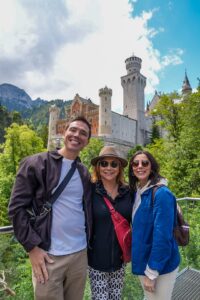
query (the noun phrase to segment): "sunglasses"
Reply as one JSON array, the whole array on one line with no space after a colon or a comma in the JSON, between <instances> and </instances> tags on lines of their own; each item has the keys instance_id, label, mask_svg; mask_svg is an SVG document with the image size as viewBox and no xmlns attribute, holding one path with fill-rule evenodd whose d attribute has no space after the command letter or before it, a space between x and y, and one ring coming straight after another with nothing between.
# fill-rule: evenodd
<instances>
[{"instance_id":1,"label":"sunglasses","mask_svg":"<svg viewBox=\"0 0 200 300\"><path fill-rule=\"evenodd\" d=\"M142 167L148 167L150 163L148 160L144 160L138 161L140 160L134 160L132 163L132 167L134 168L138 167L141 162Z\"/></svg>"},{"instance_id":2,"label":"sunglasses","mask_svg":"<svg viewBox=\"0 0 200 300\"><path fill-rule=\"evenodd\" d=\"M117 168L119 165L120 164L116 161L112 161L110 162L102 160L99 162L99 167L100 165L103 169L104 168L109 166L113 168Z\"/></svg>"}]
</instances>

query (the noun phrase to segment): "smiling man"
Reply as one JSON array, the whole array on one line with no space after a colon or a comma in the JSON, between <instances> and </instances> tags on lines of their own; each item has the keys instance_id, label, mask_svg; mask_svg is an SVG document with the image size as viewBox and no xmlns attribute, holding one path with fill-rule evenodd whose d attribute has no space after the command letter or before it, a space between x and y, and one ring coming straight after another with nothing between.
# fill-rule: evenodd
<instances>
[{"instance_id":1,"label":"smiling man","mask_svg":"<svg viewBox=\"0 0 200 300\"><path fill-rule=\"evenodd\" d=\"M15 234L18 240L23 246L28 253L32 265L35 300L81 300L83 296L86 278L87 260L87 243L90 238L92 223L91 215L90 188L90 177L86 168L80 161L78 157L80 151L88 144L91 134L91 126L85 118L81 117L77 117L66 127L64 138L64 147L57 151L53 151L37 154L26 158L21 162L20 166L13 189L9 206L9 215L12 220ZM38 231L36 231L27 212L27 207L34 207L37 212L41 212L44 203L49 200L68 172L75 161L76 167L68 183L56 200L52 207L50 222L44 221L43 228L51 233L43 240Z\"/></svg>"}]
</instances>

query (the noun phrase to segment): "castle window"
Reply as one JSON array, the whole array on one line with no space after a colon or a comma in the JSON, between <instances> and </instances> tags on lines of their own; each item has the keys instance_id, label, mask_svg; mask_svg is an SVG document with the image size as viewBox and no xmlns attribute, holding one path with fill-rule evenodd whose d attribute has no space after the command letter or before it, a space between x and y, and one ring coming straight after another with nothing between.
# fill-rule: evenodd
<instances>
[{"instance_id":1,"label":"castle window","mask_svg":"<svg viewBox=\"0 0 200 300\"><path fill-rule=\"evenodd\" d=\"M105 97L105 101L107 101L107 97Z\"/></svg>"},{"instance_id":2,"label":"castle window","mask_svg":"<svg viewBox=\"0 0 200 300\"><path fill-rule=\"evenodd\" d=\"M107 112L107 109L105 109L105 112Z\"/></svg>"},{"instance_id":3,"label":"castle window","mask_svg":"<svg viewBox=\"0 0 200 300\"><path fill-rule=\"evenodd\" d=\"M107 121L105 121L105 125L107 125Z\"/></svg>"}]
</instances>

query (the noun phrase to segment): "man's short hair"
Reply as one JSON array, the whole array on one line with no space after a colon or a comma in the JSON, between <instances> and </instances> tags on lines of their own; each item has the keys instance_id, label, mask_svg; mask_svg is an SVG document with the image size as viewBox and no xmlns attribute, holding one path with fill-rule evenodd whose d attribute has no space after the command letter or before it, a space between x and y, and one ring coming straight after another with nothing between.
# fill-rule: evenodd
<instances>
[{"instance_id":1,"label":"man's short hair","mask_svg":"<svg viewBox=\"0 0 200 300\"><path fill-rule=\"evenodd\" d=\"M65 130L66 130L70 127L69 126L72 122L79 121L83 122L84 123L88 126L89 130L89 134L88 139L90 139L91 135L91 125L85 117L81 115L77 116L71 120L70 120L66 126Z\"/></svg>"}]
</instances>

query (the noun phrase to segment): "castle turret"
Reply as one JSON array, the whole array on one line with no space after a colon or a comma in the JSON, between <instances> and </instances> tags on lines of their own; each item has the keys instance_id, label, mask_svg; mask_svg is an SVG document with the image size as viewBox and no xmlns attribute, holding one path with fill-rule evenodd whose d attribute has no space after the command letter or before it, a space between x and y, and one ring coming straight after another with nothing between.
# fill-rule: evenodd
<instances>
[{"instance_id":1,"label":"castle turret","mask_svg":"<svg viewBox=\"0 0 200 300\"><path fill-rule=\"evenodd\" d=\"M121 77L121 84L123 88L123 114L128 117L137 120L137 144L144 144L145 140L145 122L144 91L146 84L146 78L140 73L142 61L141 58L137 57L133 55L125 60L127 75Z\"/></svg>"},{"instance_id":2,"label":"castle turret","mask_svg":"<svg viewBox=\"0 0 200 300\"><path fill-rule=\"evenodd\" d=\"M111 104L112 90L107 87L106 87L99 90L100 103L99 110L99 136L111 136L112 132L112 128L111 109Z\"/></svg>"},{"instance_id":3,"label":"castle turret","mask_svg":"<svg viewBox=\"0 0 200 300\"><path fill-rule=\"evenodd\" d=\"M53 148L53 141L56 137L57 132L56 128L57 126L57 122L59 118L60 112L60 110L56 105L52 105L49 109L49 125L48 142L48 149L55 148L55 145Z\"/></svg>"},{"instance_id":4,"label":"castle turret","mask_svg":"<svg viewBox=\"0 0 200 300\"><path fill-rule=\"evenodd\" d=\"M192 92L192 90L189 80L187 76L187 72L185 70L185 75L182 87L182 94L183 96L187 95Z\"/></svg>"}]
</instances>

